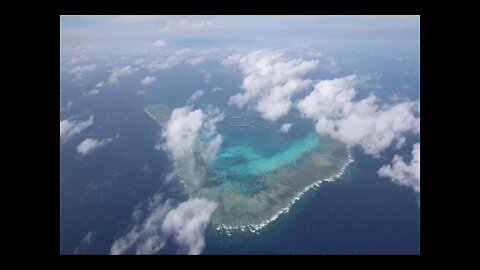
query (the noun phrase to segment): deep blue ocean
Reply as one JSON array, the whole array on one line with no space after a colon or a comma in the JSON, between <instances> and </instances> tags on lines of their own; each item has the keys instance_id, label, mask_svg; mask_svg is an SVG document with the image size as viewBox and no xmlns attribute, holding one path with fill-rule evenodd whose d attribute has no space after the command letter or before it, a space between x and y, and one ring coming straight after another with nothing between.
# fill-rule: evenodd
<instances>
[{"instance_id":1,"label":"deep blue ocean","mask_svg":"<svg viewBox=\"0 0 480 270\"><path fill-rule=\"evenodd\" d=\"M235 109L227 109L228 98L240 90L242 75L221 69L214 69L214 63L207 62L198 67L182 64L171 69L152 73L158 80L150 86L143 86L138 83L145 75L146 70L121 78L119 87L103 87L97 96L82 96L84 92L91 90L99 81L106 80L109 74L106 70L100 70L79 81L72 81L72 75L61 73L61 107L65 107L69 101L73 102L70 108L60 113L60 120L71 119L86 120L90 114L94 114L94 124L65 143L61 143L60 186L60 246L62 254L108 254L113 242L130 229L134 207L148 199L159 190L180 202L186 199L182 186L178 181L164 182L165 176L172 171L172 165L166 153L153 149L159 138L160 127L144 112L144 106L150 104L164 104L173 107L181 107L192 93L200 89L206 92L195 105L200 108L208 103L236 114ZM377 171L381 166L390 162L394 153L390 150L384 151L379 159L364 155L360 149L353 148L354 162L349 165L343 178L307 192L290 210L258 234L246 233L235 233L230 236L218 232L211 226L206 231L206 244L203 254L418 254L420 247L420 211L418 195L410 188L397 185L386 178L378 178ZM323 71L313 72L309 77L322 79L340 77L354 72L365 73L382 72L382 77L377 81L381 88L375 88L376 95L387 100L395 92L413 99L419 98L418 54L406 64L391 56L389 61L375 58L363 67L352 60L343 62L341 70L334 74ZM101 139L114 137L117 133L119 138L97 150L93 154L80 157L76 151L76 146L87 137ZM419 141L418 137L412 136L397 154L408 155L412 144ZM177 248L170 242L159 254L176 254ZM211 83L204 83L201 69L212 70ZM292 114L287 117L302 128L309 124ZM89 245L82 245L81 241L90 232L92 237ZM214 93L210 91L216 86L222 87L222 91ZM144 90L145 94L137 95L137 90ZM284 121L271 125L278 128ZM360 95L365 95L372 89L363 91Z\"/></svg>"}]
</instances>

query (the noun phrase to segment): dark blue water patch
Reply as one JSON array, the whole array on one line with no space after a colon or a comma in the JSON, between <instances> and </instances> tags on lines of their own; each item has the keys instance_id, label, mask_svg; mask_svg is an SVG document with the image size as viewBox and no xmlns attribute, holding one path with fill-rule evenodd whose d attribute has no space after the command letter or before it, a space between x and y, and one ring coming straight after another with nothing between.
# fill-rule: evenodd
<instances>
[{"instance_id":1,"label":"dark blue water patch","mask_svg":"<svg viewBox=\"0 0 480 270\"><path fill-rule=\"evenodd\" d=\"M200 72L200 68L186 64L181 64L169 70L164 70L152 72L153 76L157 77L157 81L149 87L142 99L148 102L146 104L162 104L174 107L182 107L187 105L187 100L195 91L200 90L204 91L204 96L199 98L195 103L195 107L200 107L204 102L206 97L208 99L208 103L214 105L225 104L227 84L224 81L218 85L224 90L215 94L210 91L217 85L213 83L205 84L203 80L204 73ZM212 72L212 78L216 78L216 74ZM222 98L217 102L218 98Z\"/></svg>"},{"instance_id":2,"label":"dark blue water patch","mask_svg":"<svg viewBox=\"0 0 480 270\"><path fill-rule=\"evenodd\" d=\"M167 173L172 172L171 163L165 153L154 149L154 145L158 140L159 126L144 113L143 109L145 104L138 100L128 89L121 87L117 89L104 89L105 92L88 99L79 95L73 101L77 106L78 112L87 111L84 118L80 118L83 122L90 114L94 114L94 124L61 145L61 164L60 168L61 194L61 210L60 214L61 222L61 253L69 254L73 252L87 233L93 231L92 242L89 246L82 249L83 253L103 254L108 253L113 241L125 233L131 220L131 216L135 205L149 198L156 192L160 191L173 197L183 192L175 181L166 184L164 180ZM77 145L86 138L102 139L113 138L117 133L120 137L82 157L76 151Z\"/></svg>"},{"instance_id":3,"label":"dark blue water patch","mask_svg":"<svg viewBox=\"0 0 480 270\"><path fill-rule=\"evenodd\" d=\"M97 230L96 238L108 238L108 241L100 241L94 246L98 249L108 249L119 231L124 230L130 219L133 208L136 204L150 197L158 190L168 190L163 184L169 163L167 159L159 153L149 147L150 151L143 149L145 153L152 153L148 155L141 155L135 152L131 153L130 160L123 161L115 158L114 149L107 149L98 149L98 154L75 159L72 165L67 162L62 162L61 205L61 229L62 251L69 253L79 243L79 239L90 230ZM148 171L143 171L145 161L151 162Z\"/></svg>"}]
</instances>

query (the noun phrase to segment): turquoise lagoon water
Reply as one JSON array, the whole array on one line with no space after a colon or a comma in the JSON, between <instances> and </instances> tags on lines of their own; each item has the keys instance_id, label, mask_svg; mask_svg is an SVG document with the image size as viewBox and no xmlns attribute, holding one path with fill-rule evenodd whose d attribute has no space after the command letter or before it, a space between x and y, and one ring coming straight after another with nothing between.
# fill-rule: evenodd
<instances>
[{"instance_id":1,"label":"turquoise lagoon water","mask_svg":"<svg viewBox=\"0 0 480 270\"><path fill-rule=\"evenodd\" d=\"M234 166L217 166L217 169L221 169L225 170L222 174L234 173L237 176L258 176L272 171L280 167L291 163L297 160L307 153L313 150L318 145L318 137L312 132L305 137L292 143L292 145L286 150L277 154L270 158L262 156L262 154L249 144L245 144L226 148L216 158L217 165L225 162L221 161L232 159L238 159L246 161Z\"/></svg>"}]
</instances>

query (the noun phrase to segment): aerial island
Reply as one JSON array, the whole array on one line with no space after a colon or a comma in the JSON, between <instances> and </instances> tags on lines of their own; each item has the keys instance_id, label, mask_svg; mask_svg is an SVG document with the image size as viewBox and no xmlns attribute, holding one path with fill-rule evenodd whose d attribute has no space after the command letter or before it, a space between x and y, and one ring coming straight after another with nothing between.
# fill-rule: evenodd
<instances>
[{"instance_id":1,"label":"aerial island","mask_svg":"<svg viewBox=\"0 0 480 270\"><path fill-rule=\"evenodd\" d=\"M176 160L174 164L178 179L182 182L188 195L193 198L204 198L215 201L218 206L211 219L213 225L218 229L229 233L236 230L256 232L264 227L284 213L288 212L292 204L311 188L318 186L325 181L333 181L342 175L346 167L352 160L349 147L328 137L319 136L316 132L312 131L307 135L292 142L286 149L271 156L266 157L249 144L222 147L212 162L205 162L200 152L195 154L195 164L203 170L205 178L201 187L196 186L197 179L193 179L189 169L191 161ZM166 124L172 111L169 107L162 105L149 105L145 107L145 112L150 116L162 127Z\"/></svg>"}]
</instances>

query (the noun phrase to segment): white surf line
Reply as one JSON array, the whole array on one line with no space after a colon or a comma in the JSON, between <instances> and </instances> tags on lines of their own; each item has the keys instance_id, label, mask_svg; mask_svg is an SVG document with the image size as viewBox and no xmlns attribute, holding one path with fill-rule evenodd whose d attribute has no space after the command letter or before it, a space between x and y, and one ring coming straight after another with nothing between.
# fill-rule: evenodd
<instances>
[{"instance_id":1,"label":"white surf line","mask_svg":"<svg viewBox=\"0 0 480 270\"><path fill-rule=\"evenodd\" d=\"M145 109L144 110L150 117L156 121L158 120L150 113L150 112Z\"/></svg>"}]
</instances>

